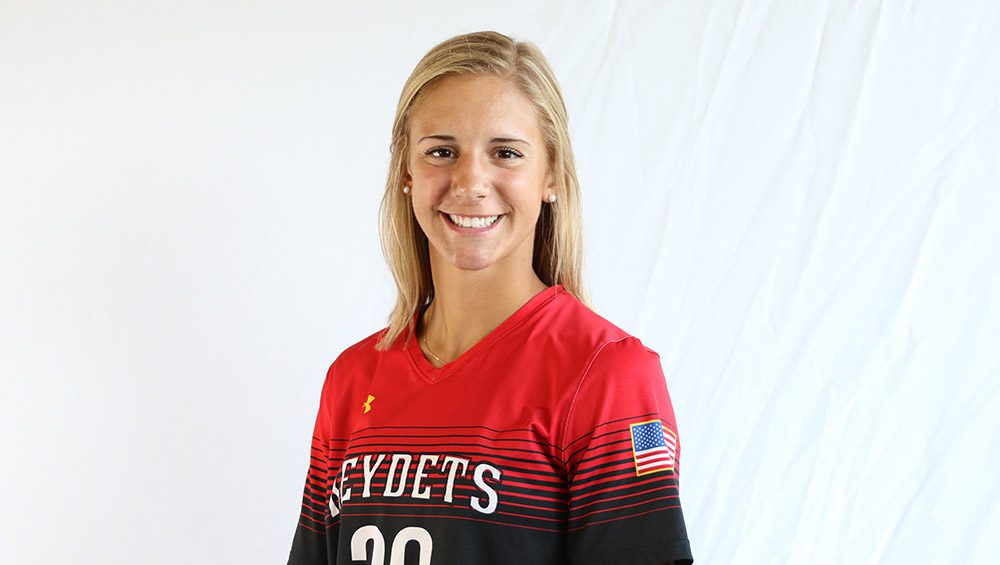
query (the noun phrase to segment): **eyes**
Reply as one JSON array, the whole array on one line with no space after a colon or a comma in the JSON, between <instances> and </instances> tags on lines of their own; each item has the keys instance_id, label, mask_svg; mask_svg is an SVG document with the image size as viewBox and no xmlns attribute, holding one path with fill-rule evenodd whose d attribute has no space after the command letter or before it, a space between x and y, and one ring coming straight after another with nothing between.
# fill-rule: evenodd
<instances>
[{"instance_id":1,"label":"eyes","mask_svg":"<svg viewBox=\"0 0 1000 565\"><path fill-rule=\"evenodd\" d=\"M446 159L455 157L455 153L450 147L434 147L424 152L425 155L436 159ZM508 147L497 147L493 151L500 160L512 160L516 158L523 158L523 154L515 149Z\"/></svg>"}]
</instances>

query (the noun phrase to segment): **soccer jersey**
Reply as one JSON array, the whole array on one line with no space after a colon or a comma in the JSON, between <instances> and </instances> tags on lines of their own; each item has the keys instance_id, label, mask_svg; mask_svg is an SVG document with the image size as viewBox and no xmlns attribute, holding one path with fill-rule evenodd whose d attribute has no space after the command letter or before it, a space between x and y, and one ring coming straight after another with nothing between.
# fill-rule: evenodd
<instances>
[{"instance_id":1,"label":"soccer jersey","mask_svg":"<svg viewBox=\"0 0 1000 565\"><path fill-rule=\"evenodd\" d=\"M578 301L559 284L542 290L460 357L436 369L424 356L414 338L404 331L389 350L374 350L385 328L344 350L331 365L322 388L302 506L289 557L289 565L364 564L378 565L485 564L643 564L692 562L678 491L680 446L674 414L658 355Z\"/></svg>"}]
</instances>

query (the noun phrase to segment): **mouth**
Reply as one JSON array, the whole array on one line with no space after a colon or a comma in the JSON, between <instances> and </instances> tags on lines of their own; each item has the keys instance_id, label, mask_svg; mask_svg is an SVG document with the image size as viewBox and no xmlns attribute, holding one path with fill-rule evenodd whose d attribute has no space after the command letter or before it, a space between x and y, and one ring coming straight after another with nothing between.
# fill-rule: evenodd
<instances>
[{"instance_id":1,"label":"mouth","mask_svg":"<svg viewBox=\"0 0 1000 565\"><path fill-rule=\"evenodd\" d=\"M491 230L502 221L506 214L472 216L452 214L441 212L440 213L448 227L459 233L483 233Z\"/></svg>"}]
</instances>

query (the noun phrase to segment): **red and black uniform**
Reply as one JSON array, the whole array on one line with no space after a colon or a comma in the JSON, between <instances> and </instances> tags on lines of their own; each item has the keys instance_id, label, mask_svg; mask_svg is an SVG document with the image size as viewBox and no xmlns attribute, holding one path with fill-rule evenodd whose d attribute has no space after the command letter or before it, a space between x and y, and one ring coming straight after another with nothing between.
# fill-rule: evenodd
<instances>
[{"instance_id":1,"label":"red and black uniform","mask_svg":"<svg viewBox=\"0 0 1000 565\"><path fill-rule=\"evenodd\" d=\"M301 512L291 548L289 565L365 564L574 564L692 562L678 491L680 445L674 415L658 355L555 285L538 293L477 344L450 363L435 369L405 331L389 351L373 349L384 329L346 349L330 366L323 386Z\"/></svg>"}]
</instances>

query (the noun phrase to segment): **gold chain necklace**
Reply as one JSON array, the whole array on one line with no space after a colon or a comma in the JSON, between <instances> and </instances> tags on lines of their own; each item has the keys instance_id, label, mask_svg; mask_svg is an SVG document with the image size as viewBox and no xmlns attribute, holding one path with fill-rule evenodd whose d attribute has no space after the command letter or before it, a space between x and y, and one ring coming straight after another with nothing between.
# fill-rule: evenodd
<instances>
[{"instance_id":1,"label":"gold chain necklace","mask_svg":"<svg viewBox=\"0 0 1000 565\"><path fill-rule=\"evenodd\" d=\"M445 362L431 351L427 343L426 336L427 331L426 328L426 308L424 311L423 329L424 331L422 338L424 347L427 352L442 365L446 364Z\"/></svg>"},{"instance_id":2,"label":"gold chain necklace","mask_svg":"<svg viewBox=\"0 0 1000 565\"><path fill-rule=\"evenodd\" d=\"M426 350L430 355L440 363L444 366L445 362L437 356L430 350L426 340L426 332L425 332L422 338L423 339L423 343Z\"/></svg>"}]
</instances>

